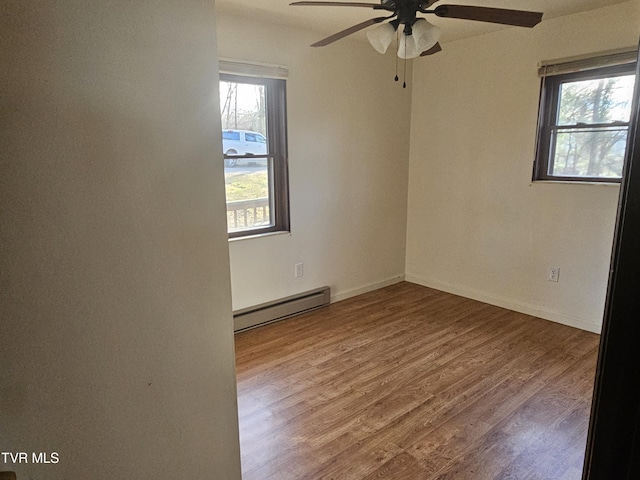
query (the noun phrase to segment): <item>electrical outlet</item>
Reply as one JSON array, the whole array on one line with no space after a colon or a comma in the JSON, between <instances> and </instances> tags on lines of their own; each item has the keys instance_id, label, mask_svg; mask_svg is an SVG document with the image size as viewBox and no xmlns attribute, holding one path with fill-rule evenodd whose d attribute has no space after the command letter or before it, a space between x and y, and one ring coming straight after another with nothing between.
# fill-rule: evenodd
<instances>
[{"instance_id":1,"label":"electrical outlet","mask_svg":"<svg viewBox=\"0 0 640 480\"><path fill-rule=\"evenodd\" d=\"M298 278L303 276L303 263L299 263L295 264L295 277Z\"/></svg>"},{"instance_id":2,"label":"electrical outlet","mask_svg":"<svg viewBox=\"0 0 640 480\"><path fill-rule=\"evenodd\" d=\"M559 282L559 278L560 268L558 267L549 267L547 280L551 282Z\"/></svg>"}]
</instances>

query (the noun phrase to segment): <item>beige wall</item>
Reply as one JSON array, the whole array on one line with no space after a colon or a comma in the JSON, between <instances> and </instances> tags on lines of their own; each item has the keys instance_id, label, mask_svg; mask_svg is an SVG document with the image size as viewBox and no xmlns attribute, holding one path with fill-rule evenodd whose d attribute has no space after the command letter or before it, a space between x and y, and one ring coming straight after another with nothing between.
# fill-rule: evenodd
<instances>
[{"instance_id":1,"label":"beige wall","mask_svg":"<svg viewBox=\"0 0 640 480\"><path fill-rule=\"evenodd\" d=\"M411 91L394 82L395 62L393 56L380 56L366 43L349 39L323 48L309 48L310 44L322 38L321 34L258 22L251 19L218 15L219 56L287 66L290 73L287 88L291 222L291 234L230 242L233 307L239 309L325 285L331 286L333 299L339 299L399 280L404 275L409 128ZM304 277L294 279L294 263L304 262Z\"/></svg>"},{"instance_id":2,"label":"beige wall","mask_svg":"<svg viewBox=\"0 0 640 480\"><path fill-rule=\"evenodd\" d=\"M213 1L83 1L50 2L10 0L3 2L0 30L1 97L0 142L1 275L0 376L0 444L3 451L28 452L29 464L5 465L0 457L0 470L15 469L20 479L240 479L228 253L225 224L217 80L215 15ZM32 465L31 452L58 452L58 464Z\"/></svg>"},{"instance_id":3,"label":"beige wall","mask_svg":"<svg viewBox=\"0 0 640 480\"><path fill-rule=\"evenodd\" d=\"M615 186L530 183L534 155L539 87L537 62L637 45L640 34L640 2L634 1L612 7L544 21L532 30L515 28L445 45L443 53L415 64L413 97L406 271L408 280L594 331L599 331L603 310L619 188ZM551 283L545 280L549 266L560 266L560 283Z\"/></svg>"}]
</instances>

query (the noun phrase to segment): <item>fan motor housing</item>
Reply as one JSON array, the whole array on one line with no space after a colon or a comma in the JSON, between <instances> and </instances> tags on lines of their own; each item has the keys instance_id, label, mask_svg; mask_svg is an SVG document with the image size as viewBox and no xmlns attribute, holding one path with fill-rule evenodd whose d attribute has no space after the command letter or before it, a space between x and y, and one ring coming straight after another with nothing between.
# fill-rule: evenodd
<instances>
[{"instance_id":1,"label":"fan motor housing","mask_svg":"<svg viewBox=\"0 0 640 480\"><path fill-rule=\"evenodd\" d=\"M390 9L401 9L407 7L419 10L425 8L431 4L436 2L432 1L422 0L381 0L381 4L386 7Z\"/></svg>"},{"instance_id":2,"label":"fan motor housing","mask_svg":"<svg viewBox=\"0 0 640 480\"><path fill-rule=\"evenodd\" d=\"M404 33L411 35L411 26L416 20L416 15L418 11L422 11L426 5L434 2L430 2L422 0L381 0L381 4L384 9L389 11L393 11L398 23L406 25L410 31Z\"/></svg>"}]
</instances>

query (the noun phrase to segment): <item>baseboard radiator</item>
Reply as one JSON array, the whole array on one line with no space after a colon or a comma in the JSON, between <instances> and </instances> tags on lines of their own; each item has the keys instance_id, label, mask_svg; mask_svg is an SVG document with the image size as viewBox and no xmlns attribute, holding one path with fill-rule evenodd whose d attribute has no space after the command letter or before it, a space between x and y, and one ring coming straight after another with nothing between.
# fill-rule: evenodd
<instances>
[{"instance_id":1,"label":"baseboard radiator","mask_svg":"<svg viewBox=\"0 0 640 480\"><path fill-rule=\"evenodd\" d=\"M234 328L235 332L243 331L252 328L280 320L330 304L330 287L322 287L317 289L312 290L277 300L239 310L233 313L234 321Z\"/></svg>"}]
</instances>

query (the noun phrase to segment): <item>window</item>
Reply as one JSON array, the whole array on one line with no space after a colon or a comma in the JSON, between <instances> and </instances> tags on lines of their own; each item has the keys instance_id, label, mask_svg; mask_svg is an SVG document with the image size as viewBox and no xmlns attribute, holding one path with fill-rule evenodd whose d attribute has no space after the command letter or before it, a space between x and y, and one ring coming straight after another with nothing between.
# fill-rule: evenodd
<instances>
[{"instance_id":1,"label":"window","mask_svg":"<svg viewBox=\"0 0 640 480\"><path fill-rule=\"evenodd\" d=\"M233 238L289 230L286 127L286 87L284 79L220 73L220 96L221 112L228 227L229 237Z\"/></svg>"},{"instance_id":2,"label":"window","mask_svg":"<svg viewBox=\"0 0 640 480\"><path fill-rule=\"evenodd\" d=\"M536 158L534 172L534 180L586 181L591 182L620 182L625 155L635 79L635 64L627 62L623 64L600 66L596 59L552 65L551 69L547 64L541 68L542 84Z\"/></svg>"}]
</instances>

